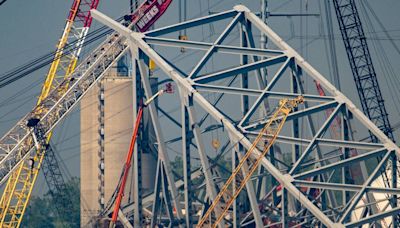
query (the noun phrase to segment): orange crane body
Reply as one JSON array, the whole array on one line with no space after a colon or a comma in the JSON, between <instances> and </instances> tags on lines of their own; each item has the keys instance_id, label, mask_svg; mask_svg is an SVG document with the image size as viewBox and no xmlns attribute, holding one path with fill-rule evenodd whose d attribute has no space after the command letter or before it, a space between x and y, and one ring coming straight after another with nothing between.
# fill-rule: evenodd
<instances>
[{"instance_id":1,"label":"orange crane body","mask_svg":"<svg viewBox=\"0 0 400 228\"><path fill-rule=\"evenodd\" d=\"M134 129L131 140L129 149L123 170L123 176L122 180L118 193L115 206L113 211L111 223L114 224L116 223L120 206L124 193L125 186L128 176L131 165L131 161L133 153L134 147L137 137L140 124L143 112L143 106L140 106L135 123L134 128Z\"/></svg>"},{"instance_id":2,"label":"orange crane body","mask_svg":"<svg viewBox=\"0 0 400 228\"><path fill-rule=\"evenodd\" d=\"M119 209L121 204L122 199L124 195L124 191L129 172L131 166L131 162L138 133L140 124L142 118L143 112L143 108L145 107L153 101L159 96L163 94L165 90L160 90L147 100L144 104L140 104L135 123L134 128L134 130L131 139L130 145L126 159L123 169L123 174L122 179L120 183L121 183L118 190L118 194L115 202L115 206L113 211L112 218L110 225L110 227L113 227L117 221Z\"/></svg>"}]
</instances>

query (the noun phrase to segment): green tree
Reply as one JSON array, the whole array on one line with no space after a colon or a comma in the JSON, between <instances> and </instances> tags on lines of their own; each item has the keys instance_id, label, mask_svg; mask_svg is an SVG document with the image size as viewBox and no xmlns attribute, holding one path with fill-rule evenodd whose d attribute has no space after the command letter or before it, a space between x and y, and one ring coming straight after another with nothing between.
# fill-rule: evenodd
<instances>
[{"instance_id":1,"label":"green tree","mask_svg":"<svg viewBox=\"0 0 400 228\"><path fill-rule=\"evenodd\" d=\"M70 228L80 227L80 179L76 177L72 177L67 183L67 193L71 198L73 203L71 212L68 216L68 219L64 219L58 215L53 199L48 191L44 196L40 197L32 196L27 208L21 225L22 227L39 228L43 228L72 227Z\"/></svg>"},{"instance_id":2,"label":"green tree","mask_svg":"<svg viewBox=\"0 0 400 228\"><path fill-rule=\"evenodd\" d=\"M53 223L54 223L54 210L53 210L49 200L48 197L42 197L44 198L32 196L34 197L31 197L30 202L26 210L22 223L22 227L26 227L39 228L41 227L46 228L50 228L55 227Z\"/></svg>"}]
</instances>

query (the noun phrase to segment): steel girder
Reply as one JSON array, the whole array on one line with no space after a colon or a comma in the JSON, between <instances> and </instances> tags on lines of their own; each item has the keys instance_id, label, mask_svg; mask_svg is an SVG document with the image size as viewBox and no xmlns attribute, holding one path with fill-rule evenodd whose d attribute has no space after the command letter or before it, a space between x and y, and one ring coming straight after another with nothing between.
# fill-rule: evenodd
<instances>
[{"instance_id":1,"label":"steel girder","mask_svg":"<svg viewBox=\"0 0 400 228\"><path fill-rule=\"evenodd\" d=\"M39 119L47 135L79 102L82 97L104 74L128 49L125 43L124 38L120 38L118 34L114 33L88 56L76 69L69 79L65 80L56 88L38 105L29 113L25 116L9 131L0 139L0 184L2 184L16 167L27 157L34 146L33 144L32 131L26 125L28 120L32 118ZM71 87L64 93L59 93L59 90L68 83Z\"/></svg>"},{"instance_id":2,"label":"steel girder","mask_svg":"<svg viewBox=\"0 0 400 228\"><path fill-rule=\"evenodd\" d=\"M284 160L279 161L287 166L280 170L277 164L270 161L272 155L262 159L266 174L277 180L277 185L267 185L270 191L281 194L281 203L274 208L264 209L263 205L271 201L268 194L256 199L252 185L247 187L246 196L250 201L257 200L260 208L249 207L247 211L239 210L242 215L250 213L253 222L260 224L260 217L273 214L278 218L275 224L311 224L332 227L339 227L378 223L384 225L391 222L391 218L397 211L397 195L400 190L397 186L397 178L393 178L389 188L377 187L382 172L391 173L398 167L390 158L399 156L400 149L389 139L346 97L330 83L254 14L243 6L236 6L233 10L181 23L141 34L130 31L111 19L97 11L93 11L93 17L118 32L129 40L129 45L153 60L167 78L172 79L178 89L181 108L181 121L174 119L174 124L182 126L181 135L177 141L183 138L182 151L185 162L184 188L180 190L182 196L175 198L186 208L189 202L206 203L203 207L187 208L193 212L202 211L208 204L193 196L193 181L188 174L191 165L188 150L192 156L196 152L201 159L200 167L204 173L208 199L213 197L218 186L215 175L206 159L209 153L203 143L198 120L193 117L195 110L200 110L220 123L233 147L249 148L253 138L268 119L263 101L303 95L307 104L290 115L287 122L308 121L312 129L308 133L288 135L289 130L278 137L279 145L288 144L299 150L299 157L291 163ZM334 118L340 118L349 121L352 117L380 140L376 143L353 142L344 130L340 139L330 138L327 132ZM178 31L227 19L231 19L214 42L192 41L183 41L164 36ZM193 49L206 51L200 60L187 70L164 57L162 47ZM219 53L240 56L242 60L238 65L208 73L203 71L212 57ZM368 171L362 183L351 183L344 171L352 166L359 166L383 155L384 159ZM302 80L317 80L329 94L326 98L311 92L297 89L289 91L281 90L276 84L283 80L287 80L286 85L302 89ZM250 74L264 68L273 68L275 65L278 69L271 77L266 85L251 86L242 79L250 80ZM231 34L234 26L243 26L246 43L237 46L224 44L224 40ZM217 94L224 97L243 97L237 101L242 105L232 108L215 104L206 96L210 94ZM254 28L268 37L274 49L261 49L255 46L252 37ZM178 216L167 223L194 224L198 216L186 215L183 222ZM353 196L348 201L334 206L327 196L344 197L349 195ZM333 109L328 118L320 125L314 120L328 109ZM240 86L226 85L226 79L235 80L238 75L242 75ZM358 154L346 155L341 151L357 150ZM239 216L239 222L244 225L244 216ZM171 216L151 214L153 217L160 216L166 218ZM371 201L366 193L370 193L374 196ZM227 218L226 223L237 223ZM240 153L240 149L235 149L233 154ZM371 210L372 206L378 207L378 211ZM258 115L263 109L265 116ZM320 194L312 194L310 190L316 191ZM335 180L335 175L344 177ZM360 213L361 208L369 213ZM232 215L236 217L237 207ZM229 113L236 112L235 118ZM292 128L300 128L296 125L292 124ZM304 129L294 129L295 133ZM158 141L159 146L166 142ZM290 150L284 153L294 153ZM195 139L195 144L190 139Z\"/></svg>"},{"instance_id":3,"label":"steel girder","mask_svg":"<svg viewBox=\"0 0 400 228\"><path fill-rule=\"evenodd\" d=\"M149 107L157 141L158 162L156 184L152 196L140 196L144 206L133 206L142 210L134 219L141 224L146 223L146 217L154 224L174 225L195 224L224 179L221 171L227 168L215 161L224 159L222 154L211 153L210 146L202 145L207 133L218 129L232 146L225 151L233 151L233 158L251 146L254 136L268 119L267 100L273 106L281 98L303 95L306 103L293 113L278 139L282 155L275 150L262 160L264 171L258 174L269 178L262 178L267 193L257 197L252 185L259 178L255 176L235 206L235 224L259 223L294 225L302 224L335 227L351 227L366 224L390 225L392 215L398 213L396 158L400 156L400 149L377 128L360 110L255 15L243 6L237 6L232 10L158 29L142 34L133 32L97 11L92 11L93 17L117 31L94 51L88 57L75 71L72 82L69 90L62 96L54 92L4 136L0 140L0 183L4 182L10 173L21 161L18 157L27 157L32 147L31 132L25 125L26 120L36 116L47 133L52 130L76 105L84 94L103 76L105 71L129 48L134 62L138 67L142 85L145 90L145 96L150 97L152 93L148 79L146 58L152 59L161 70L158 74L174 81L179 92L176 101L188 118L175 118L175 122L186 127L174 136L173 131L164 129L155 104ZM172 171L167 137L174 139L181 136L184 140L182 147L190 150L189 160L193 160L193 156L201 157L198 167L203 174L193 180L193 173L189 175L190 170L196 170L186 157L185 172L182 181L178 181ZM200 41L182 41L164 37L174 32L212 23L219 23L230 19L216 41L211 43ZM352 141L345 125L340 139L331 138L327 132L334 118L341 118L343 123L355 121L358 127L368 129L380 142L374 143ZM192 67L183 68L164 56L162 46L206 50L205 56ZM354 183L346 173L350 168L366 164L383 156L384 160L368 170L360 183ZM210 72L204 70L213 58L219 54L238 56L241 61ZM323 98L313 91L305 91L302 82L309 80L317 80L329 95ZM223 44L234 32L234 26L240 26L244 35L239 45ZM271 49L260 49L255 46L254 37L256 32L268 37ZM391 178L386 191L377 186L383 171ZM271 77L267 81L253 80L263 68L268 68ZM335 109L322 125L317 120L328 109ZM193 214L187 215L185 211L190 198ZM208 125L206 119L213 119L218 127ZM227 61L217 60L220 66L232 62L227 57ZM298 124L303 121L309 125L305 130ZM332 196L344 199L336 205ZM193 116L201 112L206 117L198 119ZM218 95L218 99L212 100L210 95ZM299 154L289 158L285 154ZM225 223L233 223L228 216ZM255 150L254 154L259 155L261 150ZM46 110L38 114L37 109ZM357 148L357 153L349 154ZM142 213L145 218L137 218ZM246 205L243 201L252 202ZM238 87L238 77L241 81ZM192 186L184 188L178 186Z\"/></svg>"}]
</instances>

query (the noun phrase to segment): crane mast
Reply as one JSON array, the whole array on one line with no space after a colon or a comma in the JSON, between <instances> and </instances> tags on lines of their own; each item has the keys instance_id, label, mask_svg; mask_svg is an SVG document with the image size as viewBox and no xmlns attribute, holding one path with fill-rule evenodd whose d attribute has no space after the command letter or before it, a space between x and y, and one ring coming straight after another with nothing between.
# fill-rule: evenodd
<instances>
[{"instance_id":1,"label":"crane mast","mask_svg":"<svg viewBox=\"0 0 400 228\"><path fill-rule=\"evenodd\" d=\"M51 190L57 191L63 189L65 185L61 179L55 180L61 172L55 162L50 158L45 160L52 161L52 164L41 166L47 152L41 148L48 148L53 129L79 102L82 97L127 50L127 46L124 39L119 37L117 33L112 34L77 67L77 61L92 19L89 11L97 7L99 0L83 1L75 0L71 8L63 35L58 46L57 52L43 87L42 92L36 107L24 117L4 136L0 140L0 184L9 178L0 202L1 227L19 227L21 222L40 168L50 168L44 172L47 183L56 184L60 183L64 186L51 186ZM173 0L168 0L161 2L153 0L147 4L142 4L143 8L132 14L132 24L136 25L152 9L157 8L158 12L151 20L144 22L137 29L146 31L166 10ZM29 159L28 158L35 145L32 130L26 124L34 118L40 122L42 134L46 139L42 144L47 146L41 146L39 150L34 151ZM69 42L77 38L79 41L73 53L62 55ZM83 27L74 26L71 22L83 23ZM63 193L56 192L51 195L58 195Z\"/></svg>"},{"instance_id":2,"label":"crane mast","mask_svg":"<svg viewBox=\"0 0 400 228\"><path fill-rule=\"evenodd\" d=\"M52 90L46 98L29 113L25 116L7 133L0 139L0 184L4 182L15 170L20 169L20 165L26 161L35 145L32 135L32 131L26 124L30 119L34 118L40 120L41 129L47 137L58 123L77 105L82 97L104 74L122 55L126 53L127 47L122 39L115 33L110 36L77 67L68 80L64 80L58 87ZM27 204L27 198L30 196L16 193L16 200L20 202L24 202L24 208L11 208L8 210L11 215L5 217L15 217L18 222L13 222L11 226L9 221L4 223L3 228L8 226L17 227L20 222ZM27 194L31 192L34 182L24 182L30 190L22 189ZM68 88L67 84L71 84L64 94L58 92L63 88ZM32 169L28 169L36 172L38 167ZM36 159L35 165L40 163ZM37 159L44 157L38 156ZM32 176L36 178L37 174Z\"/></svg>"},{"instance_id":3,"label":"crane mast","mask_svg":"<svg viewBox=\"0 0 400 228\"><path fill-rule=\"evenodd\" d=\"M302 96L292 100L286 99L281 100L278 108L257 136L252 145L246 153L241 159L239 163L226 182L215 199L213 199L212 203L203 217L199 221L196 227L201 227L205 224L209 217L216 207L221 207L221 213L216 216L216 220L211 227L217 227L220 222L224 218L234 201L239 195L241 191L249 181L252 175L257 169L261 161L268 152L275 141L285 122L287 117L291 111L301 103L304 101ZM261 154L253 159L252 156L253 150L262 144L263 149ZM265 141L263 139L267 134L273 136ZM246 172L241 173L242 169L246 169ZM225 202L220 202L222 200Z\"/></svg>"},{"instance_id":4,"label":"crane mast","mask_svg":"<svg viewBox=\"0 0 400 228\"><path fill-rule=\"evenodd\" d=\"M134 215L135 227L147 220L152 225L183 226L182 194L185 194L186 223L189 228L198 215L194 210L205 209L198 226L221 226L223 218L228 220L233 205L232 214L238 224L249 224L255 222L256 226L317 226L336 227L374 225L380 220L390 216L397 216L397 176L393 174L392 185L386 188L374 187L373 183L381 170L397 172L396 156L400 149L387 137L347 98L261 20L245 6L240 5L231 10L140 34L134 32L96 10L92 11L93 16L116 31L85 57L71 74L50 87L45 97L25 116L14 125L0 140L0 185L12 177L15 171L21 169L22 182L14 181L26 187L26 192L30 194L39 169L46 166L44 162L50 155L49 137L52 131L78 104L85 95L128 50L139 55L131 55L139 69L137 82L143 84L143 99L153 95L148 73L149 59L153 59L163 73L177 85L180 91L179 102L182 107L181 114L182 154L188 161L184 166L183 184L179 184L171 172L171 164L156 105L149 104L149 117L154 124L158 155L157 176L153 194L147 196L141 192L135 195L135 204L126 208L113 207L126 225L133 208L140 216ZM210 58L214 52L229 53L243 56L254 55L269 58L248 63L225 67L221 62L222 70L186 78L184 72L152 48L152 44L206 50L208 54L196 66L206 66L205 58ZM210 171L209 158L201 136L203 131L215 126L201 126L195 114L197 106L226 130L227 145L232 144L232 152L240 161L232 161L234 171L219 193L216 188L220 179L216 179ZM159 37L180 30L223 20L234 17L219 37L227 37L237 24L244 24L249 47L224 45L197 41L185 41ZM247 86L218 85L218 81L229 78L233 80L239 75L270 66L277 71L270 82L255 89ZM254 173L261 163L272 177L276 179L275 189L282 192L281 202L273 201L269 204L269 196L259 198L253 188ZM11 205L4 197L8 213L2 227L18 227L30 195L15 194L15 186L11 185L9 193L17 196ZM287 172L265 158L278 139L301 156L291 160L294 164L287 165ZM217 102L212 103L207 95L214 91L225 95L252 96L252 108L245 111L228 107L217 107ZM363 163L373 158L381 158L379 164L371 169L362 185L347 183L345 169L359 163ZM382 143L357 142L350 139L347 121L349 113L374 134ZM190 188L193 177L190 165L192 138L196 140L194 146L200 158L200 182ZM253 41L252 27L265 34L278 50L256 48ZM257 111L266 99L280 99L279 105L271 116L264 117ZM340 138L324 137L337 116L342 117L342 133ZM250 207L236 213L235 201L240 193L245 193L250 201ZM303 79L317 81L319 95L306 93L301 83ZM278 222L266 224L260 214L275 206ZM343 207L323 199L332 191L342 191ZM333 108L324 122L313 125L312 115ZM383 194L389 193L391 198L380 200L364 201L369 192ZM309 132L299 127L286 125L286 121L297 121L303 119L309 123ZM287 75L293 82L291 93L274 86L279 83L287 84ZM360 147L366 153L348 158L339 151L349 152ZM374 211L370 205L379 202L387 203L387 207ZM338 182L323 178L326 173L343 179ZM289 200L302 206L301 210L294 209L292 215ZM309 193L312 189L318 189L321 198ZM140 21L142 14L131 18L132 22ZM296 108L305 97L304 109ZM332 147L336 148L334 157L328 156ZM361 209L365 215L353 217ZM123 198L123 183L118 197ZM331 96L323 96L323 87ZM153 0L145 2L154 4L162 0ZM145 21L141 25L142 29L149 25ZM127 162L135 151L130 150ZM128 162L124 173L130 172ZM14 206L14 201L23 203ZM151 205L153 210L144 209ZM192 195L193 190L201 192ZM354 195L347 200L347 194ZM137 177L141 172L133 172ZM141 212L146 212L146 217L142 216ZM211 201L210 209L208 204L207 199ZM55 172L53 176L62 176ZM234 118L229 114L234 111ZM189 204L195 206L190 210ZM243 117L238 123L238 117ZM242 191L246 186L248 191Z\"/></svg>"},{"instance_id":5,"label":"crane mast","mask_svg":"<svg viewBox=\"0 0 400 228\"><path fill-rule=\"evenodd\" d=\"M350 64L353 76L361 103L363 112L367 115L370 120L392 140L394 141L393 132L389 120L387 111L385 107L383 98L367 43L365 35L355 2L354 0L333 0L335 10L339 26ZM377 138L372 134L370 132L370 137L373 142L377 142Z\"/></svg>"},{"instance_id":6,"label":"crane mast","mask_svg":"<svg viewBox=\"0 0 400 228\"><path fill-rule=\"evenodd\" d=\"M356 5L354 0L333 0L336 15L344 44L352 72L364 114L390 139L395 142L393 131L388 116L384 101L370 53L363 28ZM390 181L386 172L382 172L382 178L386 187L390 186ZM369 131L371 142L378 142L378 138ZM393 224L399 223L400 219L398 215L392 220L394 220ZM379 157L377 161L381 161Z\"/></svg>"},{"instance_id":7,"label":"crane mast","mask_svg":"<svg viewBox=\"0 0 400 228\"><path fill-rule=\"evenodd\" d=\"M19 227L20 225L38 175L40 168L44 169L45 180L49 185L51 195L63 200L55 200L55 205L61 217L68 216L60 210L62 204L72 207L72 200L68 197L63 197L66 193L61 190L65 189L65 183L63 179L53 151L49 145L51 136L51 131L39 147L33 152L30 159L23 160L17 169L11 175L8 181L0 201L0 223L1 227ZM58 87L64 80L68 80L74 70L75 70L82 47L92 21L89 10L97 8L99 0L75 0L70 8L66 24L59 42L57 48L53 61L51 65L38 100L37 105L41 104L51 91L57 88L57 93L64 94L70 83L65 83L62 87ZM71 53L64 53L64 49L68 47L70 42L77 40L74 49ZM37 114L46 111L43 109L37 109ZM44 156L48 154L49 157Z\"/></svg>"}]
</instances>

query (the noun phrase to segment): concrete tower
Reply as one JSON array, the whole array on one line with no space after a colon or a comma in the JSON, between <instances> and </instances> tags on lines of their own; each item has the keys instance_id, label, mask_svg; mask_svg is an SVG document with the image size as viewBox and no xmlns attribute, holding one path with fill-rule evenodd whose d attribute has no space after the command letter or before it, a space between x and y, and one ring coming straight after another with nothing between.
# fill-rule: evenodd
<instances>
[{"instance_id":1,"label":"concrete tower","mask_svg":"<svg viewBox=\"0 0 400 228\"><path fill-rule=\"evenodd\" d=\"M81 225L85 225L88 221L99 214L107 204L118 184L129 146L134 123L133 114L133 103L135 102L133 97L132 78L128 77L129 71L126 63L127 58L123 59L118 63L116 68L110 70L110 73L104 77L97 87L92 88L81 101ZM156 160L150 151L143 151L142 160L143 178L143 191L153 190L155 174ZM134 177L130 176L126 185L125 194L122 205L133 201L134 197L133 187ZM148 139L151 132L148 120L148 114L144 112L143 125L146 132L142 132L142 136Z\"/></svg>"}]
</instances>

